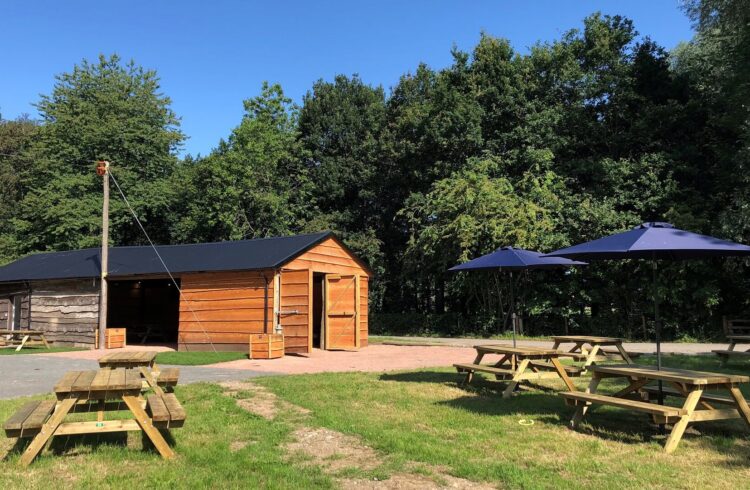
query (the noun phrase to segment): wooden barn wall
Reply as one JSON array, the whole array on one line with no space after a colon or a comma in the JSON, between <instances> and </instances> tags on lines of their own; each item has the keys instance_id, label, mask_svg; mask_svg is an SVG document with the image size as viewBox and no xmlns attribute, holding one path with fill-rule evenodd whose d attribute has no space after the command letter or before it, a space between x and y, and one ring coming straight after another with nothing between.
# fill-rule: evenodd
<instances>
[{"instance_id":1,"label":"wooden barn wall","mask_svg":"<svg viewBox=\"0 0 750 490\"><path fill-rule=\"evenodd\" d=\"M11 329L10 320L12 316L12 298L19 295L22 296L21 309L21 317L20 328L25 329L29 329L29 319L30 299L29 295L30 287L25 284L16 283L0 285L0 329Z\"/></svg>"},{"instance_id":2,"label":"wooden barn wall","mask_svg":"<svg viewBox=\"0 0 750 490\"><path fill-rule=\"evenodd\" d=\"M211 342L216 350L231 351L247 351L249 334L264 333L264 305L266 278L268 279L268 300L266 313L269 331L273 329L273 271L267 271L264 278L263 272L227 272L188 274L181 275L181 286L183 295L180 300L178 346L178 350L212 350Z\"/></svg>"},{"instance_id":3,"label":"wooden barn wall","mask_svg":"<svg viewBox=\"0 0 750 490\"><path fill-rule=\"evenodd\" d=\"M368 344L368 336L369 328L368 321L369 299L369 279L366 275L360 278L360 347L366 347Z\"/></svg>"},{"instance_id":4,"label":"wooden barn wall","mask_svg":"<svg viewBox=\"0 0 750 490\"><path fill-rule=\"evenodd\" d=\"M297 271L281 271L281 278L279 315L278 320L284 334L285 348L285 353L305 353L309 351L309 316L310 298L309 285L310 277L308 269Z\"/></svg>"},{"instance_id":5,"label":"wooden barn wall","mask_svg":"<svg viewBox=\"0 0 750 490\"><path fill-rule=\"evenodd\" d=\"M351 254L341 246L333 238L329 238L283 266L282 277L292 271L299 272L308 271L308 285L312 280L312 273L349 274L359 275L360 279L360 347L368 346L368 282L369 274ZM312 304L309 300L309 290L308 293L308 333L311 326L311 312ZM285 296L283 283L281 289L281 296Z\"/></svg>"},{"instance_id":6,"label":"wooden barn wall","mask_svg":"<svg viewBox=\"0 0 750 490\"><path fill-rule=\"evenodd\" d=\"M44 331L47 341L59 345L82 347L93 347L95 342L95 332L98 327L99 305L100 294L98 281L86 280L47 281L32 284L30 304L30 329Z\"/></svg>"}]
</instances>

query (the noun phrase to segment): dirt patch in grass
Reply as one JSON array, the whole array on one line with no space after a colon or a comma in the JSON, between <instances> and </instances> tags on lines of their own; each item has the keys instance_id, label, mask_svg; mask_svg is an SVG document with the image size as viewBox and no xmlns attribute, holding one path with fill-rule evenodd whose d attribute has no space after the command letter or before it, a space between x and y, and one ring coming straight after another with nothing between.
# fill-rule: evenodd
<instances>
[{"instance_id":1,"label":"dirt patch in grass","mask_svg":"<svg viewBox=\"0 0 750 490\"><path fill-rule=\"evenodd\" d=\"M242 409L260 416L268 420L273 420L278 414L280 410L292 410L303 415L310 412L305 409L291 404L279 398L265 387L250 382L228 381L219 384L226 390L225 395L236 399L237 405Z\"/></svg>"},{"instance_id":2,"label":"dirt patch in grass","mask_svg":"<svg viewBox=\"0 0 750 490\"><path fill-rule=\"evenodd\" d=\"M462 490L474 490L495 489L496 487L446 475L445 474L437 475L439 482L425 476L405 473L398 473L383 481L356 479L350 479L340 480L342 487L347 490L361 489L368 490L424 490L443 489L448 488Z\"/></svg>"},{"instance_id":3,"label":"dirt patch in grass","mask_svg":"<svg viewBox=\"0 0 750 490\"><path fill-rule=\"evenodd\" d=\"M327 472L337 472L343 469L354 467L360 470L372 470L379 466L379 457L375 450L363 444L356 438L339 432L324 428L299 427L292 435L294 440L285 446L288 451L294 453L300 452L311 458L317 464L325 467Z\"/></svg>"},{"instance_id":4,"label":"dirt patch in grass","mask_svg":"<svg viewBox=\"0 0 750 490\"><path fill-rule=\"evenodd\" d=\"M343 477L339 475L350 470L365 472L376 470L383 464L383 457L376 451L362 442L359 438L326 428L311 427L301 423L292 434L292 440L284 445L284 449L291 455L303 455L313 465L321 467L324 472L334 477L343 489L372 489L383 490L440 489L444 488L482 490L496 487L474 482L449 475L441 468L431 466L427 469L431 476L416 473L400 472L392 474L386 479L372 479ZM301 415L310 414L308 410L280 399L265 387L249 382L228 381L219 384L226 390L224 394L235 399L238 406L247 411L269 420L275 419L281 411L289 411ZM244 449L249 443L244 441L235 441L230 444L230 451L235 452Z\"/></svg>"}]
</instances>

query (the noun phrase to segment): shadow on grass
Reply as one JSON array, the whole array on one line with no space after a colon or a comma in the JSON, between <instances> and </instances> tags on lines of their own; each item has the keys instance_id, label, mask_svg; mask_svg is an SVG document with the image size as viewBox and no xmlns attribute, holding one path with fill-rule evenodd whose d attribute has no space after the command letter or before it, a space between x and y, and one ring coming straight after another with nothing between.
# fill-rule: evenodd
<instances>
[{"instance_id":1,"label":"shadow on grass","mask_svg":"<svg viewBox=\"0 0 750 490\"><path fill-rule=\"evenodd\" d=\"M421 371L417 372L389 373L380 375L379 379L385 381L436 384L465 390L468 395L435 403L481 415L517 417L521 415L535 421L566 428L576 409L566 405L563 399L558 396L559 388L527 383L520 385L520 390L509 399L502 398L501 394L506 386L504 382L492 380L477 374L469 385L463 386L464 375L445 371ZM646 415L616 408L595 407L574 432L604 440L635 446L650 443L664 444L667 436L659 434L657 425ZM749 438L747 424L735 420L703 423L691 426L683 437L683 441L697 440L707 449L721 454L728 459L723 463L729 468L746 468L750 455L750 444L741 444Z\"/></svg>"},{"instance_id":2,"label":"shadow on grass","mask_svg":"<svg viewBox=\"0 0 750 490\"><path fill-rule=\"evenodd\" d=\"M128 432L117 432L115 433L93 434L80 435L60 436L53 437L49 443L49 451L56 456L61 456L77 453L79 448L84 447L92 452L101 447L128 447ZM6 460L16 455L20 456L24 452L34 438L20 438L15 441L13 446L7 451L2 459ZM142 436L142 448L144 450L158 454L158 452L148 437L144 433ZM158 429L162 436L170 447L174 447L177 443L170 431L163 429Z\"/></svg>"}]
</instances>

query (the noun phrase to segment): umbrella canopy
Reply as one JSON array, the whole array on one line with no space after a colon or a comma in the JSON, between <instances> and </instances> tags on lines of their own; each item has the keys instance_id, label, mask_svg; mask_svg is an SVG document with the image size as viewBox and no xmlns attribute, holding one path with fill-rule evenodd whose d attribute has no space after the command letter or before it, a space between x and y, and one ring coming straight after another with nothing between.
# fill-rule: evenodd
<instances>
[{"instance_id":1,"label":"umbrella canopy","mask_svg":"<svg viewBox=\"0 0 750 490\"><path fill-rule=\"evenodd\" d=\"M653 294L657 363L657 369L661 369L661 324L659 314L659 301L657 285L657 260L664 259L673 260L750 255L750 246L678 229L669 223L659 222L650 222L642 224L634 229L552 252L547 257L564 257L572 259L597 260L620 259L650 259L653 264ZM659 385L659 404L663 403L662 384L660 380Z\"/></svg>"},{"instance_id":2,"label":"umbrella canopy","mask_svg":"<svg viewBox=\"0 0 750 490\"><path fill-rule=\"evenodd\" d=\"M546 257L542 254L538 252L509 247L502 247L493 252L453 267L448 271L455 272L474 270L497 269L510 271L515 270L540 269L547 269L571 266L577 266L586 265L586 262L579 262L565 258L559 257Z\"/></svg>"},{"instance_id":3,"label":"umbrella canopy","mask_svg":"<svg viewBox=\"0 0 750 490\"><path fill-rule=\"evenodd\" d=\"M545 256L549 258L564 257L572 259L595 260L620 259L695 259L728 256L750 255L750 246L678 229L669 223L657 222L651 222L642 224L631 230L555 251Z\"/></svg>"},{"instance_id":4,"label":"umbrella canopy","mask_svg":"<svg viewBox=\"0 0 750 490\"><path fill-rule=\"evenodd\" d=\"M584 262L580 262L560 257L545 257L542 253L507 246L499 248L495 251L449 269L450 272L457 272L479 270L497 270L510 272L510 308L514 348L516 344L516 338L517 322L513 289L513 271L519 271L533 269L550 269L563 267L588 265Z\"/></svg>"}]
</instances>

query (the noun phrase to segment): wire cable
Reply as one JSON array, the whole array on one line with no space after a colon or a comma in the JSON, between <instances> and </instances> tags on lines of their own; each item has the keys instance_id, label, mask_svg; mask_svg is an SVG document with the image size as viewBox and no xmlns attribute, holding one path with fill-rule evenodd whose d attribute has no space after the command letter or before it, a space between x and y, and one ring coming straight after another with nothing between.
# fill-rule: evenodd
<instances>
[{"instance_id":1,"label":"wire cable","mask_svg":"<svg viewBox=\"0 0 750 490\"><path fill-rule=\"evenodd\" d=\"M209 343L214 353L217 352L213 343L205 328L192 307L189 300L185 297L183 292L162 257L130 203L121 188L118 182L111 171L111 166L107 173L115 185L123 200L133 216L137 224L149 243L167 274L174 285L177 289L181 299L185 302Z\"/></svg>"}]
</instances>

